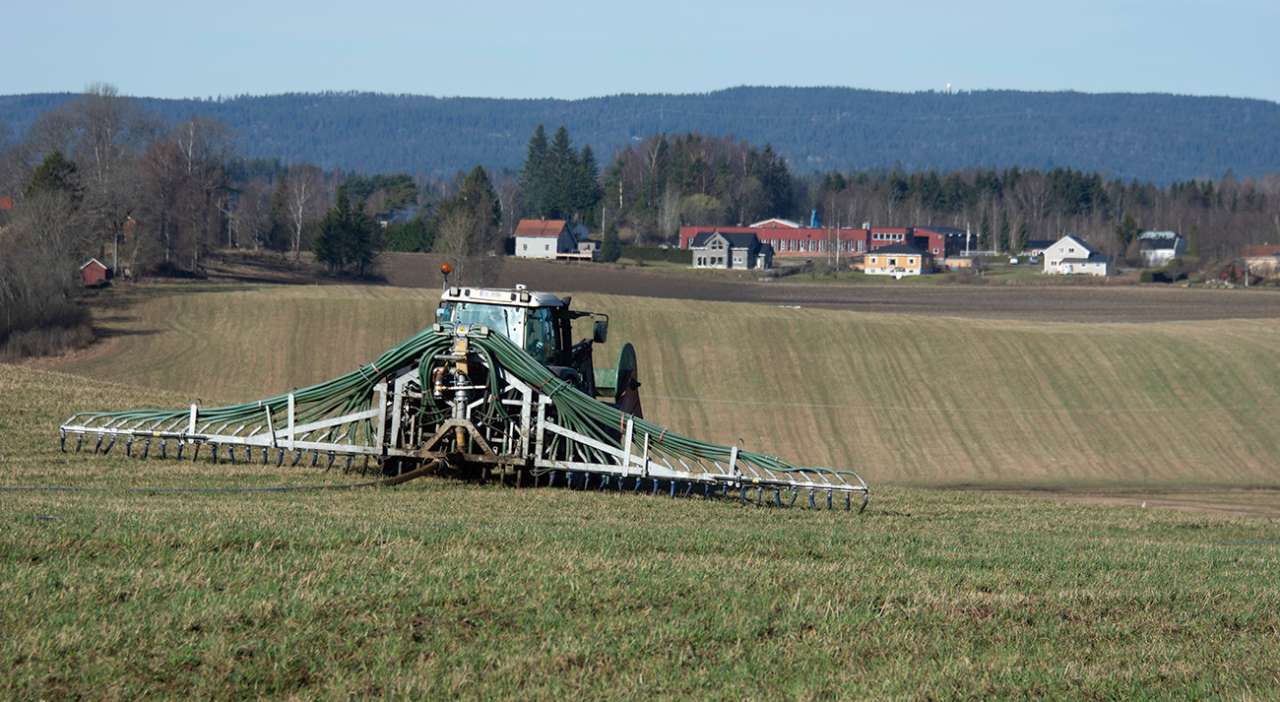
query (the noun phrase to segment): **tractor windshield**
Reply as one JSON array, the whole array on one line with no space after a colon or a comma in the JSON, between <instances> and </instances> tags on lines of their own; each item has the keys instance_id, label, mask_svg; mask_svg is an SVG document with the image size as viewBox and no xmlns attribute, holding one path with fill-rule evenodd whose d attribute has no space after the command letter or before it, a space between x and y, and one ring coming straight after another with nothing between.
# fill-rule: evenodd
<instances>
[{"instance_id":1,"label":"tractor windshield","mask_svg":"<svg viewBox=\"0 0 1280 702\"><path fill-rule=\"evenodd\" d=\"M437 313L438 320L456 325L481 326L502 334L515 343L521 344L519 322L523 309L493 305L462 302L442 303Z\"/></svg>"}]
</instances>

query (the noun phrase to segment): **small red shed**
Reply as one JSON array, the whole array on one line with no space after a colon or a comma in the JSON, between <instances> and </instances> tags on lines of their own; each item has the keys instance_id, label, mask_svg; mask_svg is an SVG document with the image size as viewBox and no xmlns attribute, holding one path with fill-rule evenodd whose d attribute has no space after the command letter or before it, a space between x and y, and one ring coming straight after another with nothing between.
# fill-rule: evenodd
<instances>
[{"instance_id":1,"label":"small red shed","mask_svg":"<svg viewBox=\"0 0 1280 702\"><path fill-rule=\"evenodd\" d=\"M110 269L104 264L96 258L91 258L79 267L83 283L85 287L97 287L106 285L110 277Z\"/></svg>"}]
</instances>

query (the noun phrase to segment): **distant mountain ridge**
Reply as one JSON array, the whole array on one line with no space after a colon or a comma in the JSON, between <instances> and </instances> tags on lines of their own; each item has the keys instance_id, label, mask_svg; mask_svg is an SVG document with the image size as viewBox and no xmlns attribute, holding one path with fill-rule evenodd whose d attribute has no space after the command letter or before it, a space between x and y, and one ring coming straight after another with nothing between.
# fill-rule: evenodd
<instances>
[{"instance_id":1,"label":"distant mountain ridge","mask_svg":"<svg viewBox=\"0 0 1280 702\"><path fill-rule=\"evenodd\" d=\"M445 175L479 164L492 168L519 169L533 127L567 125L576 144L590 143L603 160L619 148L654 133L695 131L740 137L756 144L771 144L797 172L901 167L910 170L1021 166L1041 168L1061 166L1162 183L1199 177L1256 176L1280 172L1280 103L1252 99L1155 94L997 91L896 93L845 88L741 87L700 94L628 94L578 100L461 98L363 93L303 93L210 100L138 98L145 108L172 122L200 113L222 121L236 133L242 154L365 172L405 172ZM0 125L7 125L10 138L19 138L40 113L73 99L73 94L0 95Z\"/></svg>"}]
</instances>

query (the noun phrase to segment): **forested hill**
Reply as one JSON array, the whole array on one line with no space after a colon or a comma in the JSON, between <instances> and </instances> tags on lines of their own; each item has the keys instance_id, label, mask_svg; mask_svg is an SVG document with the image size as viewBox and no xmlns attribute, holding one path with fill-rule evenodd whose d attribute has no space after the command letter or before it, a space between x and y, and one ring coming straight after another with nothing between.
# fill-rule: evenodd
<instances>
[{"instance_id":1,"label":"forested hill","mask_svg":"<svg viewBox=\"0 0 1280 702\"><path fill-rule=\"evenodd\" d=\"M865 169L898 165L907 170L954 169L977 166L1072 167L1119 177L1166 182L1196 177L1249 176L1280 172L1280 103L1249 99L1142 94L1101 94L988 91L955 94L882 92L841 88L787 88L742 87L700 95L622 95L578 100L457 98L357 93L292 94L212 100L142 99L146 108L171 121L202 113L226 123L238 137L242 154L368 172L409 171L443 176L474 165L518 169L534 125L568 126L578 144L590 143L603 160L621 146L655 133L696 131L713 135L734 135L757 144L772 144L796 171ZM37 115L74 97L68 94L0 96L0 125L5 125L10 139L20 138Z\"/></svg>"}]
</instances>

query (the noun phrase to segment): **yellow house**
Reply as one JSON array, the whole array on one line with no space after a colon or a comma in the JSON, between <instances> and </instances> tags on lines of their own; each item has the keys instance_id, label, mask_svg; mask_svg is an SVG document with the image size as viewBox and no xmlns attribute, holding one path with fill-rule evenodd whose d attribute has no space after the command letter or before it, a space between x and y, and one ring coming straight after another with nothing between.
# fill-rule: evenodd
<instances>
[{"instance_id":1,"label":"yellow house","mask_svg":"<svg viewBox=\"0 0 1280 702\"><path fill-rule=\"evenodd\" d=\"M904 244L895 244L871 251L866 254L864 260L864 272L869 275L887 275L899 278L906 276L920 275L928 270L931 264L928 253Z\"/></svg>"}]
</instances>

